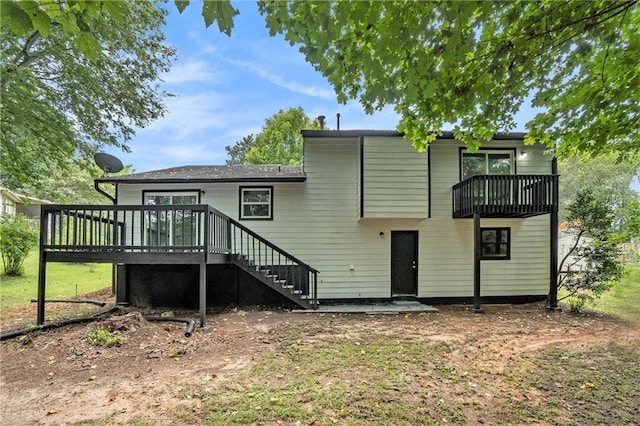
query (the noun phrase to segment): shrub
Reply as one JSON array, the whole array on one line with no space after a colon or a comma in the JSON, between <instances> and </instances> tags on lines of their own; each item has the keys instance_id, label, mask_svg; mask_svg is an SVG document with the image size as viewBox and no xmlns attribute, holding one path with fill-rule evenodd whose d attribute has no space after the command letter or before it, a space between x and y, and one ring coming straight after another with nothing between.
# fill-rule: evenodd
<instances>
[{"instance_id":1,"label":"shrub","mask_svg":"<svg viewBox=\"0 0 640 426\"><path fill-rule=\"evenodd\" d=\"M21 214L11 216L5 214L0 219L0 251L4 267L5 275L22 276L24 273L23 263L31 250L38 245L38 232L31 228L25 216Z\"/></svg>"},{"instance_id":2,"label":"shrub","mask_svg":"<svg viewBox=\"0 0 640 426\"><path fill-rule=\"evenodd\" d=\"M615 231L613 209L607 199L597 196L591 190L580 190L576 195L575 199L568 209L569 213L567 219L568 228L567 232L574 236L574 244L559 263L559 277L558 288L567 290L566 298L572 311L579 311L588 303L592 302L599 297L623 276L624 269L618 261L620 254L618 244L620 237Z\"/></svg>"}]
</instances>

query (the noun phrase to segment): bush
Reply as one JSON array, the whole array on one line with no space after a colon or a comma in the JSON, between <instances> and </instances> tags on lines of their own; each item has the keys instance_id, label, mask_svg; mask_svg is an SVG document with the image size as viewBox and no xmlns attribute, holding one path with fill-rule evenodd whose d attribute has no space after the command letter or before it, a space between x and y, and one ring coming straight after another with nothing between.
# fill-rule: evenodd
<instances>
[{"instance_id":1,"label":"bush","mask_svg":"<svg viewBox=\"0 0 640 426\"><path fill-rule=\"evenodd\" d=\"M624 269L618 261L621 253L618 244L620 237L615 231L613 209L607 199L597 196L591 190L579 190L572 204L568 206L567 232L573 236L574 240L573 246L559 263L558 288L566 290L569 306L572 311L580 311L586 304L594 301L611 288L614 283L620 280L624 273Z\"/></svg>"},{"instance_id":2,"label":"bush","mask_svg":"<svg viewBox=\"0 0 640 426\"><path fill-rule=\"evenodd\" d=\"M0 251L4 267L5 275L19 276L24 275L24 271L23 264L30 251L38 245L39 239L38 232L32 229L29 223L24 215L20 214L13 216L4 214L0 219Z\"/></svg>"}]
</instances>

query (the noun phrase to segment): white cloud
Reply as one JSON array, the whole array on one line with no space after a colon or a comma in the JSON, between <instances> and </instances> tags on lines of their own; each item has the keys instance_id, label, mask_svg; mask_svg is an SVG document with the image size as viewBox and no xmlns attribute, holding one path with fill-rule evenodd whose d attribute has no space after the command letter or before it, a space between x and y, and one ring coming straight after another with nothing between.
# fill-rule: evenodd
<instances>
[{"instance_id":1,"label":"white cloud","mask_svg":"<svg viewBox=\"0 0 640 426\"><path fill-rule=\"evenodd\" d=\"M229 59L225 59L227 62L237 66L251 71L257 74L262 78L277 86L282 87L292 92L308 96L315 97L327 100L331 100L335 98L335 94L332 90L311 85L302 84L292 80L286 80L282 77L276 74L272 73L261 67L251 62Z\"/></svg>"},{"instance_id":2,"label":"white cloud","mask_svg":"<svg viewBox=\"0 0 640 426\"><path fill-rule=\"evenodd\" d=\"M165 83L172 84L201 83L214 84L221 79L222 74L221 72L212 70L211 63L202 60L192 59L188 59L183 62L173 65L170 71L162 75L161 78Z\"/></svg>"},{"instance_id":3,"label":"white cloud","mask_svg":"<svg viewBox=\"0 0 640 426\"><path fill-rule=\"evenodd\" d=\"M214 151L212 151L210 147L201 144L185 143L186 144L172 145L168 145L164 146L159 149L160 154L180 163L187 165L199 165L208 163L211 159L219 157Z\"/></svg>"},{"instance_id":4,"label":"white cloud","mask_svg":"<svg viewBox=\"0 0 640 426\"><path fill-rule=\"evenodd\" d=\"M224 111L224 105L225 97L219 93L214 91L208 91L195 94L168 98L166 102L167 112L165 116L155 121L145 128L141 133L154 132L162 132L165 137L169 137L174 140L183 140L195 133L207 130L212 130L220 127L224 127L227 120L228 112Z\"/></svg>"}]
</instances>

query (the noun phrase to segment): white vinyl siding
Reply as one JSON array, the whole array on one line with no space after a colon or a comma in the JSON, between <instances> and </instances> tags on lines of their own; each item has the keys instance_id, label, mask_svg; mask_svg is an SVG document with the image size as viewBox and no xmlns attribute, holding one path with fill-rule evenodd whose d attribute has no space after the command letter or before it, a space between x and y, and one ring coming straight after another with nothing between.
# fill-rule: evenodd
<instances>
[{"instance_id":1,"label":"white vinyl siding","mask_svg":"<svg viewBox=\"0 0 640 426\"><path fill-rule=\"evenodd\" d=\"M401 138L365 137L365 153L370 150L369 170L364 170L365 194L360 194L360 142L358 137L332 138L313 137L305 140L304 151L306 182L294 183L265 183L273 188L273 210L276 214L272 221L256 221L246 224L251 229L320 271L317 279L320 299L363 298L387 298L391 296L390 261L391 231L415 230L419 232L419 258L418 297L469 297L473 295L473 219L452 219L452 188L460 179L460 143L450 140L436 140L431 147L431 218L426 219L428 212L428 182L426 154L418 154L408 142L400 142ZM482 261L482 296L543 295L549 291L549 215L524 219L481 219L481 227L508 227L511 231L511 259L502 261ZM388 188L382 176L397 173L402 181L420 193L418 199L403 205L408 218L385 216L397 213L387 203L371 198L365 209L365 220L359 220L360 196L396 192L402 188ZM507 149L516 147L515 163L518 174L551 174L551 158L543 155L544 147L523 146L521 141L491 142L489 146ZM237 220L239 213L239 188L251 186L246 183L209 183L197 188L205 192L200 203L210 205ZM140 204L143 190L185 190L184 185L119 185L118 204ZM417 179L398 172L410 169L417 173ZM391 165L385 166L381 160L384 156ZM526 150L527 156L519 156L521 150ZM368 186L376 182L377 188Z\"/></svg>"},{"instance_id":2,"label":"white vinyl siding","mask_svg":"<svg viewBox=\"0 0 640 426\"><path fill-rule=\"evenodd\" d=\"M410 142L399 137L364 137L362 174L364 181L363 206L363 218L428 218L428 183L427 156L426 152L420 153L414 148Z\"/></svg>"},{"instance_id":3,"label":"white vinyl siding","mask_svg":"<svg viewBox=\"0 0 640 426\"><path fill-rule=\"evenodd\" d=\"M452 219L452 188L460 179L460 149L464 145L454 140L437 140L431 146L432 217L424 226L428 236L421 234L420 245L420 283L427 283L428 289L421 289L421 297L473 296L473 219ZM506 227L511 228L511 251L509 260L499 261L486 260L481 262L481 295L486 296L525 295L542 295L548 292L550 275L549 270L550 249L549 236L549 215L523 219L481 219L481 228ZM515 159L517 174L551 174L551 157L544 155L544 146L524 146L521 141L491 141L485 147L508 149L517 147ZM526 156L520 156L521 149L526 151Z\"/></svg>"}]
</instances>

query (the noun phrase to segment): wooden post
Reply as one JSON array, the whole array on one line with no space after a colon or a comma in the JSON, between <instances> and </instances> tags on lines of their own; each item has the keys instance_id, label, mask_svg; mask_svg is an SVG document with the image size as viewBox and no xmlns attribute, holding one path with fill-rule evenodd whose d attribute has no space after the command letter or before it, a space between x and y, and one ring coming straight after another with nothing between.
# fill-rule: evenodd
<instances>
[{"instance_id":1,"label":"wooden post","mask_svg":"<svg viewBox=\"0 0 640 426\"><path fill-rule=\"evenodd\" d=\"M206 295L207 273L206 275L207 264L204 260L200 262L199 281L199 297L200 319L200 327L204 327L206 320Z\"/></svg>"},{"instance_id":2,"label":"wooden post","mask_svg":"<svg viewBox=\"0 0 640 426\"><path fill-rule=\"evenodd\" d=\"M48 222L49 214L46 210L46 205L41 205L40 220L40 234L39 249L40 255L39 259L38 282L37 319L37 325L42 325L45 320L45 308L46 286L46 253L44 247L48 237Z\"/></svg>"},{"instance_id":3,"label":"wooden post","mask_svg":"<svg viewBox=\"0 0 640 426\"><path fill-rule=\"evenodd\" d=\"M548 303L549 301L548 309L557 309L558 305L558 300L557 296L558 290L558 217L559 189L557 173L557 159L554 157L552 161L552 173L554 176L552 183L552 206L550 218L550 281Z\"/></svg>"},{"instance_id":4,"label":"wooden post","mask_svg":"<svg viewBox=\"0 0 640 426\"><path fill-rule=\"evenodd\" d=\"M480 300L481 294L481 237L480 216L479 212L475 212L473 217L474 219L474 302L473 313L484 313L484 310L481 306Z\"/></svg>"},{"instance_id":5,"label":"wooden post","mask_svg":"<svg viewBox=\"0 0 640 426\"><path fill-rule=\"evenodd\" d=\"M37 309L37 318L36 325L42 325L45 321L45 308L46 286L46 253L41 248L40 253L38 279Z\"/></svg>"}]
</instances>

